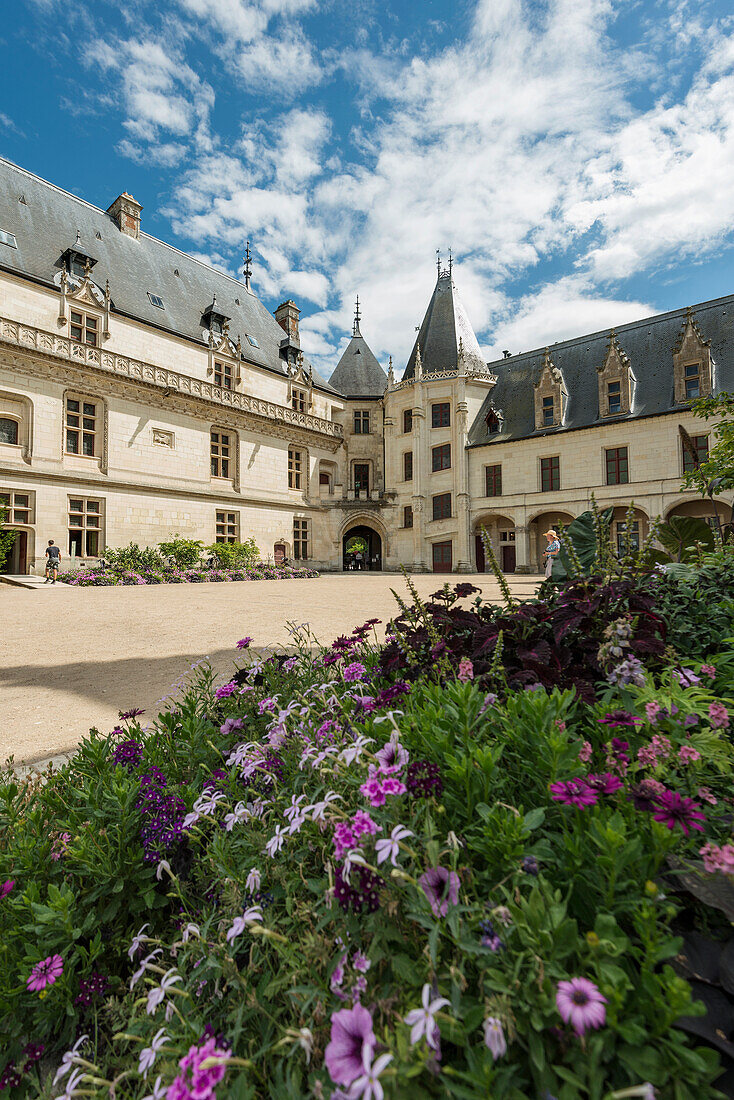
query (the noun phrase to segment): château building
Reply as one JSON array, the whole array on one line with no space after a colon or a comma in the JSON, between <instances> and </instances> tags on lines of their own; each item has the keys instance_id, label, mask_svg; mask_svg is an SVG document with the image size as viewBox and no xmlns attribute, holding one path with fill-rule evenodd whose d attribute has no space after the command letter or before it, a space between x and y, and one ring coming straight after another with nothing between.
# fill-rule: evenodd
<instances>
[{"instance_id":1,"label":"ch\u00e2teau building","mask_svg":"<svg viewBox=\"0 0 734 1100\"><path fill-rule=\"evenodd\" d=\"M714 518L710 503L679 488L689 458L680 447L679 424L688 429L701 456L707 452L711 431L688 410L694 396L734 389L734 295L486 363L457 289L451 264L442 268L401 379L379 364L363 335L358 307L351 339L329 380L314 371L300 342L298 305L288 299L271 315L245 278L240 282L144 232L141 204L124 192L104 211L0 159L0 493L17 534L7 571L41 571L46 543L52 537L78 564L97 560L108 546L155 543L175 534L209 543L254 537L265 559L307 561L323 571L350 567L468 572L486 568L479 530L486 527L505 571L539 572L546 529L587 509L592 491L600 505L614 507L613 538L622 538L629 500L636 504L633 537L643 539L652 517L685 514ZM357 535L363 540L359 559L347 551Z\"/></svg>"}]
</instances>

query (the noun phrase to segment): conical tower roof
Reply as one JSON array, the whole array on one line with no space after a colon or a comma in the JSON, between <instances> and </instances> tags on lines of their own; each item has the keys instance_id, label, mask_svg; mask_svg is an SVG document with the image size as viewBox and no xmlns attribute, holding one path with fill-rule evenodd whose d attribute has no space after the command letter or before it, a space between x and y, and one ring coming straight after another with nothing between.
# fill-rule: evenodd
<instances>
[{"instance_id":1,"label":"conical tower roof","mask_svg":"<svg viewBox=\"0 0 734 1100\"><path fill-rule=\"evenodd\" d=\"M405 380L414 377L417 354L419 347L423 374L442 372L455 372L458 368L459 344L461 340L467 369L483 371L487 369L475 334L464 306L458 294L450 266L448 270L440 271L434 290L403 376Z\"/></svg>"},{"instance_id":2,"label":"conical tower roof","mask_svg":"<svg viewBox=\"0 0 734 1100\"><path fill-rule=\"evenodd\" d=\"M387 376L360 331L359 300L357 300L352 338L347 346L329 380L329 384L346 398L382 397L387 385Z\"/></svg>"}]
</instances>

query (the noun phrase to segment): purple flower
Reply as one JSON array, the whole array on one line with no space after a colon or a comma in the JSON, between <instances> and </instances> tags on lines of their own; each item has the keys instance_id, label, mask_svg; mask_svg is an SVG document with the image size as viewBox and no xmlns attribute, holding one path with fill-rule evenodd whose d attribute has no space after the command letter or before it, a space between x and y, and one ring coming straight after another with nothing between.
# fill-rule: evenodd
<instances>
[{"instance_id":1,"label":"purple flower","mask_svg":"<svg viewBox=\"0 0 734 1100\"><path fill-rule=\"evenodd\" d=\"M642 719L625 710L618 709L607 713L604 717L597 720L600 724L606 724L614 726L634 726L642 722Z\"/></svg>"},{"instance_id":2,"label":"purple flower","mask_svg":"<svg viewBox=\"0 0 734 1100\"><path fill-rule=\"evenodd\" d=\"M225 736L243 728L243 723L242 719L236 718L227 718L224 723L220 727L220 732Z\"/></svg>"},{"instance_id":3,"label":"purple flower","mask_svg":"<svg viewBox=\"0 0 734 1100\"><path fill-rule=\"evenodd\" d=\"M361 913L365 907L368 913L376 911L379 907L379 890L382 884L381 878L364 866L351 867L350 881L345 878L341 865L337 865L334 874L334 895L341 908L347 913L350 909L357 913Z\"/></svg>"},{"instance_id":4,"label":"purple flower","mask_svg":"<svg viewBox=\"0 0 734 1100\"><path fill-rule=\"evenodd\" d=\"M15 880L8 879L3 882L0 886L0 899L6 897L13 889L15 885Z\"/></svg>"},{"instance_id":5,"label":"purple flower","mask_svg":"<svg viewBox=\"0 0 734 1100\"><path fill-rule=\"evenodd\" d=\"M585 978L573 978L566 981L559 981L556 996L556 1005L563 1020L571 1025L580 1037L590 1028L597 1029L605 1023L606 1013L605 1007L606 1001L594 983Z\"/></svg>"},{"instance_id":6,"label":"purple flower","mask_svg":"<svg viewBox=\"0 0 734 1100\"><path fill-rule=\"evenodd\" d=\"M236 648L242 650L248 648L253 640L250 636L238 640Z\"/></svg>"},{"instance_id":7,"label":"purple flower","mask_svg":"<svg viewBox=\"0 0 734 1100\"><path fill-rule=\"evenodd\" d=\"M652 779L643 779L640 783L632 787L627 796L628 800L632 801L636 809L645 812L652 812L657 809L659 796L665 792L665 787L659 781Z\"/></svg>"},{"instance_id":8,"label":"purple flower","mask_svg":"<svg viewBox=\"0 0 734 1100\"><path fill-rule=\"evenodd\" d=\"M382 766L386 768L396 765L402 768L408 761L408 751L397 741L397 735L393 735L387 743L375 754L377 759Z\"/></svg>"},{"instance_id":9,"label":"purple flower","mask_svg":"<svg viewBox=\"0 0 734 1100\"><path fill-rule=\"evenodd\" d=\"M346 682L353 682L360 681L364 679L367 671L365 666L359 662L354 662L345 666L343 670L343 677Z\"/></svg>"},{"instance_id":10,"label":"purple flower","mask_svg":"<svg viewBox=\"0 0 734 1100\"><path fill-rule=\"evenodd\" d=\"M521 870L526 873L536 877L539 873L539 865L535 856L524 856L521 865Z\"/></svg>"},{"instance_id":11,"label":"purple flower","mask_svg":"<svg viewBox=\"0 0 734 1100\"><path fill-rule=\"evenodd\" d=\"M131 709L131 710L123 712L122 711L118 712L120 718L124 721L133 719L145 713L144 709L136 708Z\"/></svg>"},{"instance_id":12,"label":"purple flower","mask_svg":"<svg viewBox=\"0 0 734 1100\"><path fill-rule=\"evenodd\" d=\"M507 1052L507 1045L501 1021L495 1017L488 1017L484 1022L484 1040L485 1044L492 1054L495 1062Z\"/></svg>"},{"instance_id":13,"label":"purple flower","mask_svg":"<svg viewBox=\"0 0 734 1100\"><path fill-rule=\"evenodd\" d=\"M459 878L457 873L441 867L437 867L427 870L418 880L429 902L435 917L446 916L450 905L454 906L458 903L459 891Z\"/></svg>"},{"instance_id":14,"label":"purple flower","mask_svg":"<svg viewBox=\"0 0 734 1100\"><path fill-rule=\"evenodd\" d=\"M210 1038L201 1047L192 1044L187 1055L179 1060L180 1073L172 1082L166 1093L167 1100L213 1100L216 1087L226 1074L226 1063L231 1056L231 1052L223 1047L218 1047L216 1038ZM211 1058L218 1058L220 1063L202 1069L202 1063Z\"/></svg>"},{"instance_id":15,"label":"purple flower","mask_svg":"<svg viewBox=\"0 0 734 1100\"><path fill-rule=\"evenodd\" d=\"M410 1010L403 1021L411 1027L410 1042L413 1046L424 1036L429 1047L435 1051L439 1049L440 1032L434 1016L442 1007L451 1004L445 997L437 997L431 1002L431 987L429 983L425 983L422 992L422 1008Z\"/></svg>"},{"instance_id":16,"label":"purple flower","mask_svg":"<svg viewBox=\"0 0 734 1100\"><path fill-rule=\"evenodd\" d=\"M692 669L683 668L685 669L675 670L674 675L681 686L686 687L692 686L700 682L700 676L699 678Z\"/></svg>"},{"instance_id":17,"label":"purple flower","mask_svg":"<svg viewBox=\"0 0 734 1100\"><path fill-rule=\"evenodd\" d=\"M336 1084L349 1086L362 1074L365 1055L371 1060L376 1044L372 1017L369 1011L360 1004L356 1004L350 1009L344 1008L334 1013L331 1018L331 1037L325 1051L325 1062L330 1076Z\"/></svg>"},{"instance_id":18,"label":"purple flower","mask_svg":"<svg viewBox=\"0 0 734 1100\"><path fill-rule=\"evenodd\" d=\"M63 959L61 955L55 954L48 957L34 966L26 981L27 987L30 992L39 992L56 982L63 972Z\"/></svg>"},{"instance_id":19,"label":"purple flower","mask_svg":"<svg viewBox=\"0 0 734 1100\"><path fill-rule=\"evenodd\" d=\"M142 761L143 755L143 745L134 740L126 740L116 747L113 753L113 760L115 765L125 766L129 772L133 771L139 766Z\"/></svg>"},{"instance_id":20,"label":"purple flower","mask_svg":"<svg viewBox=\"0 0 734 1100\"><path fill-rule=\"evenodd\" d=\"M565 805L573 805L583 809L598 802L598 793L582 779L571 779L571 780L554 783L550 785L552 799L560 802Z\"/></svg>"},{"instance_id":21,"label":"purple flower","mask_svg":"<svg viewBox=\"0 0 734 1100\"><path fill-rule=\"evenodd\" d=\"M215 689L214 693L215 699L220 700L226 698L232 695L237 691L238 685L234 680Z\"/></svg>"},{"instance_id":22,"label":"purple flower","mask_svg":"<svg viewBox=\"0 0 734 1100\"><path fill-rule=\"evenodd\" d=\"M611 773L608 772L600 774L590 774L586 776L586 784L601 795L611 795L622 789L623 785L622 781Z\"/></svg>"},{"instance_id":23,"label":"purple flower","mask_svg":"<svg viewBox=\"0 0 734 1100\"><path fill-rule=\"evenodd\" d=\"M703 826L698 822L705 822L705 815L700 812L700 804L673 791L666 791L657 797L657 809L654 813L654 819L664 824L671 830L678 824L687 837L690 830L703 831Z\"/></svg>"},{"instance_id":24,"label":"purple flower","mask_svg":"<svg viewBox=\"0 0 734 1100\"><path fill-rule=\"evenodd\" d=\"M406 785L411 798L416 799L435 797L439 798L443 791L443 785L438 765L424 759L411 762L408 766L406 772Z\"/></svg>"}]
</instances>

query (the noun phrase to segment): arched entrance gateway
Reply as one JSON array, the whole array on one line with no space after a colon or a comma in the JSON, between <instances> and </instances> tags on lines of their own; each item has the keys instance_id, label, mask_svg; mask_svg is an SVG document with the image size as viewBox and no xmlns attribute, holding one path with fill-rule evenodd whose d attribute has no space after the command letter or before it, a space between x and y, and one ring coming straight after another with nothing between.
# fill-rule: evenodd
<instances>
[{"instance_id":1,"label":"arched entrance gateway","mask_svg":"<svg viewBox=\"0 0 734 1100\"><path fill-rule=\"evenodd\" d=\"M377 531L365 525L360 525L349 528L342 537L343 571L382 571L382 540Z\"/></svg>"},{"instance_id":2,"label":"arched entrance gateway","mask_svg":"<svg viewBox=\"0 0 734 1100\"><path fill-rule=\"evenodd\" d=\"M491 513L479 518L475 526L475 548L476 568L478 573L488 572L485 550L481 532L485 528L503 573L514 573L517 565L516 554L516 533L514 520L506 515Z\"/></svg>"}]
</instances>

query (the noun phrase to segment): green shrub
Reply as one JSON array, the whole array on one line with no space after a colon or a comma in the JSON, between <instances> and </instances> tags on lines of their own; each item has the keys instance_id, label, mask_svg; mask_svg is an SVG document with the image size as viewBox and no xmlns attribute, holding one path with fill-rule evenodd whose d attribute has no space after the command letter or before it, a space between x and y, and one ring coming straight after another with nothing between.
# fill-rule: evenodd
<instances>
[{"instance_id":1,"label":"green shrub","mask_svg":"<svg viewBox=\"0 0 734 1100\"><path fill-rule=\"evenodd\" d=\"M215 543L205 547L206 552L215 558L221 567L227 568L248 567L261 560L261 554L253 537L243 542Z\"/></svg>"},{"instance_id":2,"label":"green shrub","mask_svg":"<svg viewBox=\"0 0 734 1100\"><path fill-rule=\"evenodd\" d=\"M132 541L128 546L117 548L106 548L103 556L108 568L115 572L122 571L138 571L148 569L161 569L164 565L164 561L160 552L155 547L141 547Z\"/></svg>"},{"instance_id":3,"label":"green shrub","mask_svg":"<svg viewBox=\"0 0 734 1100\"><path fill-rule=\"evenodd\" d=\"M182 538L176 535L172 535L169 541L159 543L159 552L177 568L182 569L191 568L199 563L203 546L201 541Z\"/></svg>"}]
</instances>

